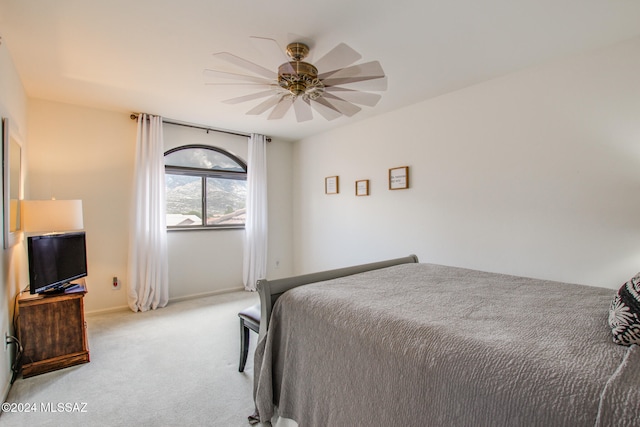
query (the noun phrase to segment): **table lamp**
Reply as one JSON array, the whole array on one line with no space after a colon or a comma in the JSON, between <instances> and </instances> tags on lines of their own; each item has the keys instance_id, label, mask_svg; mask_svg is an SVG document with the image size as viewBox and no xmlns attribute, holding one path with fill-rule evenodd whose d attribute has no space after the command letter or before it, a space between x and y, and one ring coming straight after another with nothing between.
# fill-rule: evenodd
<instances>
[{"instance_id":1,"label":"table lamp","mask_svg":"<svg viewBox=\"0 0 640 427\"><path fill-rule=\"evenodd\" d=\"M83 221L82 200L22 200L22 216L24 231L31 233L50 233L63 232L83 229Z\"/></svg>"}]
</instances>

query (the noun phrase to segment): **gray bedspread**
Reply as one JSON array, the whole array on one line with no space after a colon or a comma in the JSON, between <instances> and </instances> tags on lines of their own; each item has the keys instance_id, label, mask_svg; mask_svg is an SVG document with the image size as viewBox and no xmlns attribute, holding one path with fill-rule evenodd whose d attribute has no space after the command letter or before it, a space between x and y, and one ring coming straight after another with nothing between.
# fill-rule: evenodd
<instances>
[{"instance_id":1,"label":"gray bedspread","mask_svg":"<svg viewBox=\"0 0 640 427\"><path fill-rule=\"evenodd\" d=\"M614 290L509 276L429 264L406 264L295 288L283 294L275 304L267 336L259 343L255 358L256 405L262 421L270 420L276 407L279 415L296 420L300 427L319 426L640 426L640 348L614 345L606 319Z\"/></svg>"}]
</instances>

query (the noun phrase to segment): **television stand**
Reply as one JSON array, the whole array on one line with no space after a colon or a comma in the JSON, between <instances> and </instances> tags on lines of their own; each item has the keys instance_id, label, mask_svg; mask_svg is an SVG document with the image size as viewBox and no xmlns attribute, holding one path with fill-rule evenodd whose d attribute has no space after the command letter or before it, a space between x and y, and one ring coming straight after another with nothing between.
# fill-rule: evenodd
<instances>
[{"instance_id":1,"label":"television stand","mask_svg":"<svg viewBox=\"0 0 640 427\"><path fill-rule=\"evenodd\" d=\"M24 378L83 363L89 362L89 353L84 312L83 298L87 291L85 282L81 279L80 283L74 283L74 286L60 292L51 294L38 294L22 293L18 298L18 336L23 347L22 366L22 374Z\"/></svg>"}]
</instances>

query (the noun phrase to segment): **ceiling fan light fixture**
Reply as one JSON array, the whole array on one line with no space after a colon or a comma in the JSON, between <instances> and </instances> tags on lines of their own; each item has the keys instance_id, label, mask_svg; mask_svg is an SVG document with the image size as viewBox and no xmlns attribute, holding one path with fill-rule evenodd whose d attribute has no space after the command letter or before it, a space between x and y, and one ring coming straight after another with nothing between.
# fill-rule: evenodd
<instances>
[{"instance_id":1,"label":"ceiling fan light fixture","mask_svg":"<svg viewBox=\"0 0 640 427\"><path fill-rule=\"evenodd\" d=\"M287 90L296 97L305 94L309 88L316 86L318 85L313 82L319 82L317 68L311 64L299 61L293 61L282 64L278 69L278 82L281 87Z\"/></svg>"},{"instance_id":2,"label":"ceiling fan light fixture","mask_svg":"<svg viewBox=\"0 0 640 427\"><path fill-rule=\"evenodd\" d=\"M306 86L305 86L304 82L298 81L300 82L290 82L290 84L285 88L295 97L296 97L304 94L306 90Z\"/></svg>"},{"instance_id":3,"label":"ceiling fan light fixture","mask_svg":"<svg viewBox=\"0 0 640 427\"><path fill-rule=\"evenodd\" d=\"M324 84L320 80L316 78L310 82L305 89L304 98L308 100L315 100L324 94Z\"/></svg>"}]
</instances>

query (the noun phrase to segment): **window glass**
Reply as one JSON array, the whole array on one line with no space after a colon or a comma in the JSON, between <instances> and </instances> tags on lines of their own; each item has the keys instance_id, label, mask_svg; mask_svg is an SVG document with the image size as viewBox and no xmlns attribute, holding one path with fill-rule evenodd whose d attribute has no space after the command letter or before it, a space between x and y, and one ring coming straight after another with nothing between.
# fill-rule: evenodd
<instances>
[{"instance_id":1,"label":"window glass","mask_svg":"<svg viewBox=\"0 0 640 427\"><path fill-rule=\"evenodd\" d=\"M165 179L167 206L167 226L187 226L202 225L202 179L199 177L184 175L173 174L166 172Z\"/></svg>"},{"instance_id":2,"label":"window glass","mask_svg":"<svg viewBox=\"0 0 640 427\"><path fill-rule=\"evenodd\" d=\"M205 169L210 170L218 170L242 172L246 172L246 168L241 165L236 161L224 153L208 148L194 147L171 152L165 155L165 166L176 166Z\"/></svg>"},{"instance_id":3,"label":"window glass","mask_svg":"<svg viewBox=\"0 0 640 427\"><path fill-rule=\"evenodd\" d=\"M168 151L165 155L165 179L167 203L167 228L210 228L243 227L245 223L247 186L246 181L246 166L242 160L227 152L216 147L200 146L184 146Z\"/></svg>"},{"instance_id":4,"label":"window glass","mask_svg":"<svg viewBox=\"0 0 640 427\"><path fill-rule=\"evenodd\" d=\"M207 225L236 225L245 223L246 213L246 199L247 189L246 180L236 180L220 178L211 178L206 178L207 194L206 202L207 210Z\"/></svg>"}]
</instances>

